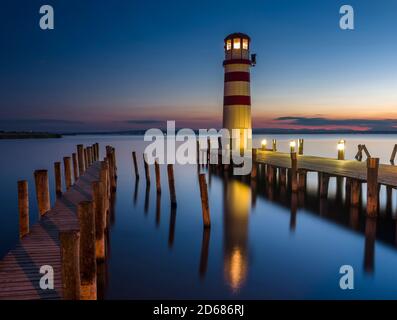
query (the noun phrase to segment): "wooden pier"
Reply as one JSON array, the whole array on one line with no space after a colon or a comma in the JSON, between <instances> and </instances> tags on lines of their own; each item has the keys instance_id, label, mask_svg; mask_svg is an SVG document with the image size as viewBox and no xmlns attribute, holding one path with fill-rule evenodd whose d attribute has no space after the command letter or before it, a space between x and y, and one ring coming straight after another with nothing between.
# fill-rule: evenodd
<instances>
[{"instance_id":1,"label":"wooden pier","mask_svg":"<svg viewBox=\"0 0 397 320\"><path fill-rule=\"evenodd\" d=\"M0 262L0 299L15 300L42 299L96 299L96 268L95 257L99 263L104 259L104 234L108 218L110 197L112 193L110 189L116 183L109 180L111 176L115 177L114 148L107 147L107 156L103 161L99 161L99 145L96 144L84 150L82 145L78 145L79 163L74 166L74 177L80 177L71 184L71 170L69 160L66 161L65 176L67 190L62 193L60 181L56 181L56 188L57 198L55 204L49 209L48 175L46 170L39 170L35 172L36 182L36 196L39 203L40 217L39 221L29 228L29 220L25 218L28 207L27 201L22 201L27 195L27 181L18 183L20 216L20 240L16 245ZM87 264L88 249L92 251L94 266L88 266L89 273L94 273L92 276L95 282L95 286L91 286L95 292L86 293L84 280L88 272L82 273ZM83 227L87 224L81 212L83 205L91 205L91 210L88 217L91 222L97 218L96 226L103 226L96 230L94 226L86 232ZM43 275L52 276L48 271L48 266L53 269L53 288L43 288ZM56 180L60 179L58 162L55 167ZM80 247L78 239L93 239L90 244L86 240Z\"/></svg>"}]
</instances>

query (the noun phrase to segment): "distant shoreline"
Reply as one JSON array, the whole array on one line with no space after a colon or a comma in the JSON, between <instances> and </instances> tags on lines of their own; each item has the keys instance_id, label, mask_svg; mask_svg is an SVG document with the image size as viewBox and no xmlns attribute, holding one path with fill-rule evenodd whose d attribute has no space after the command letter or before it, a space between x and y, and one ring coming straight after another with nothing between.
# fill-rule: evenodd
<instances>
[{"instance_id":1,"label":"distant shoreline","mask_svg":"<svg viewBox=\"0 0 397 320\"><path fill-rule=\"evenodd\" d=\"M62 134L53 133L41 132L0 132L0 140L5 139L43 139L58 138L62 138Z\"/></svg>"}]
</instances>

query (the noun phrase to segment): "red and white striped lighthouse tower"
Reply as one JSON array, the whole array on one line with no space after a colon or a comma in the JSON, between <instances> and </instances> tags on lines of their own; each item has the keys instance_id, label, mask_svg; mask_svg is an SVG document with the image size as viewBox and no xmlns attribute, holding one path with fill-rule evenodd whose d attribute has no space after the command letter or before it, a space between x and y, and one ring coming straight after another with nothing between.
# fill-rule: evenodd
<instances>
[{"instance_id":1,"label":"red and white striped lighthouse tower","mask_svg":"<svg viewBox=\"0 0 397 320\"><path fill-rule=\"evenodd\" d=\"M255 64L255 55L250 56L250 37L242 33L234 33L227 36L224 41L225 57L223 64L225 72L224 81L223 125L223 127L229 130L231 135L233 129L238 129L240 134L240 149L246 148L251 149L252 145L251 107L250 86L250 67Z\"/></svg>"}]
</instances>

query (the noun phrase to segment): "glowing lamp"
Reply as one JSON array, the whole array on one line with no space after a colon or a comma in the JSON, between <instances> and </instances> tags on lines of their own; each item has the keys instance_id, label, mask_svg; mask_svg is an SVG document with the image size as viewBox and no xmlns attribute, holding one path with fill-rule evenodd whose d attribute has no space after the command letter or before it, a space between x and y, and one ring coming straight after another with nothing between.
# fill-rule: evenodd
<instances>
[{"instance_id":1,"label":"glowing lamp","mask_svg":"<svg viewBox=\"0 0 397 320\"><path fill-rule=\"evenodd\" d=\"M291 154L293 152L295 152L296 145L296 141L295 140L291 140L289 146L290 144L290 150Z\"/></svg>"},{"instance_id":2,"label":"glowing lamp","mask_svg":"<svg viewBox=\"0 0 397 320\"><path fill-rule=\"evenodd\" d=\"M265 140L264 138L261 142L261 144L262 150L266 150L267 142L266 138Z\"/></svg>"}]
</instances>

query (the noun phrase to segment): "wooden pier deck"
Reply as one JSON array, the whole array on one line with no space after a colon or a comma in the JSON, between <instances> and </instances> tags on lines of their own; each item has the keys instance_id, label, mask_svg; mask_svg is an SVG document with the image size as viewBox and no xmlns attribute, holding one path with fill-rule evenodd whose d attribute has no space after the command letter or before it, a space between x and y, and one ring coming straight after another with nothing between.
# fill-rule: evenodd
<instances>
[{"instance_id":1,"label":"wooden pier deck","mask_svg":"<svg viewBox=\"0 0 397 320\"><path fill-rule=\"evenodd\" d=\"M355 179L363 182L367 182L367 166L366 162L360 162L356 160L340 160L328 158L304 155L297 155L297 170L301 170L309 172L316 172L325 173L334 176ZM263 151L259 149L257 151L257 162L260 164L265 164L280 168L291 169L291 157L289 153L276 152L270 151ZM379 184L397 188L397 166L395 166L384 164L379 164L378 181Z\"/></svg>"},{"instance_id":2,"label":"wooden pier deck","mask_svg":"<svg viewBox=\"0 0 397 320\"><path fill-rule=\"evenodd\" d=\"M52 209L48 212L34 225L30 229L29 234L22 238L13 250L10 251L0 262L0 299L16 300L31 299L63 299L62 287L60 246L59 235L60 231L75 230L79 230L79 223L77 215L77 207L80 202L85 201L92 201L92 182L100 179L100 162L93 163L68 191L64 192L61 197L58 197ZM39 285L42 274L40 274L40 266L49 265L53 267L54 271L54 290L42 290Z\"/></svg>"}]
</instances>

